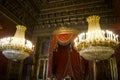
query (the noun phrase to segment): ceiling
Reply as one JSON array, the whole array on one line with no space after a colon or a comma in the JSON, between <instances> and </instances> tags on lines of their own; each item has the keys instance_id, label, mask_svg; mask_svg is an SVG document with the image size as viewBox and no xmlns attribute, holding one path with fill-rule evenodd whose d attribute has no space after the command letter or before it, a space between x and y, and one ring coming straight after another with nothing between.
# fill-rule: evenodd
<instances>
[{"instance_id":1,"label":"ceiling","mask_svg":"<svg viewBox=\"0 0 120 80\"><path fill-rule=\"evenodd\" d=\"M64 26L75 28L81 30L85 30L87 29L87 25L86 18L87 17L91 15L97 15L101 16L101 21L99 22L103 25L101 26L105 28L107 27L108 29L108 25L113 25L116 20L116 18L114 12L115 9L114 8L113 1L111 0L107 1L109 0L0 0L0 10L17 22L19 24L23 24L27 26L29 31L34 34L37 35L47 35L52 33L53 31L54 30L59 27Z\"/></svg>"}]
</instances>

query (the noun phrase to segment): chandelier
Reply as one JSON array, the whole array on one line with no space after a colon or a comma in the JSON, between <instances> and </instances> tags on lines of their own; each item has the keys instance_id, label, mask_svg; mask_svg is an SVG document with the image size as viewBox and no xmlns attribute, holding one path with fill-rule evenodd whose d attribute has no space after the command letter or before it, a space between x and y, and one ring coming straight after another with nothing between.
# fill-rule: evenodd
<instances>
[{"instance_id":1,"label":"chandelier","mask_svg":"<svg viewBox=\"0 0 120 80\"><path fill-rule=\"evenodd\" d=\"M18 60L22 60L29 56L32 52L33 50L33 45L30 41L25 39L25 35L26 27L22 25L17 25L16 27L17 29L15 34L14 37L7 37L0 39L0 50L2 50L3 55L7 58L15 61Z\"/></svg>"},{"instance_id":2,"label":"chandelier","mask_svg":"<svg viewBox=\"0 0 120 80\"><path fill-rule=\"evenodd\" d=\"M115 49L118 45L119 43L118 39L118 35L114 34L112 31L106 30L101 30L99 22L100 18L99 16L93 15L94 16L90 16L87 18L88 26L88 32L79 34L75 39L74 42L74 46L75 48L84 59L89 60L102 60L107 59L111 57L111 55L113 55L115 51Z\"/></svg>"}]
</instances>

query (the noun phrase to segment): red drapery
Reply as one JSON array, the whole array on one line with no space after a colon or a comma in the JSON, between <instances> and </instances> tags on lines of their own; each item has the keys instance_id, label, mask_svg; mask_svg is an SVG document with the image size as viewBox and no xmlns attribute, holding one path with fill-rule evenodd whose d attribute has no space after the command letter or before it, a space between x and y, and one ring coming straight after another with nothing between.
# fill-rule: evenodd
<instances>
[{"instance_id":1,"label":"red drapery","mask_svg":"<svg viewBox=\"0 0 120 80\"><path fill-rule=\"evenodd\" d=\"M84 64L84 59L82 58L80 58L79 54L75 49L74 51L73 45L73 41L76 36L75 34L56 34L58 35L54 35L51 43L51 47L49 57L49 62L48 73L48 77L55 77L58 79L56 80L61 80L63 78L67 76L69 76L73 79L71 80L82 80L84 78L85 70L86 69L85 66L87 64Z\"/></svg>"},{"instance_id":2,"label":"red drapery","mask_svg":"<svg viewBox=\"0 0 120 80\"><path fill-rule=\"evenodd\" d=\"M66 46L60 46L59 44L58 50L55 52L53 52L53 58L52 63L53 61L52 67L52 71L54 76L59 80L61 80L61 77L62 79L65 75L65 73L68 63L68 54L67 50L68 50Z\"/></svg>"}]
</instances>

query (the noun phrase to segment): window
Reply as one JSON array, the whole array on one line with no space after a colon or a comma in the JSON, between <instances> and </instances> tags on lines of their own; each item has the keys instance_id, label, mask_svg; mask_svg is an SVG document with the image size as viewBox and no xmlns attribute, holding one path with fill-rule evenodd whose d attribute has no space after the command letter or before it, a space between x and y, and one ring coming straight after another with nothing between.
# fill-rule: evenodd
<instances>
[{"instance_id":1,"label":"window","mask_svg":"<svg viewBox=\"0 0 120 80\"><path fill-rule=\"evenodd\" d=\"M44 40L42 40L41 43L41 52L40 56L44 57L42 56L48 56L49 54L50 42L50 40L46 39Z\"/></svg>"},{"instance_id":2,"label":"window","mask_svg":"<svg viewBox=\"0 0 120 80\"><path fill-rule=\"evenodd\" d=\"M38 79L41 80L46 80L47 78L48 66L48 58L40 58L39 61L39 65L38 72L39 70L38 74L39 72Z\"/></svg>"}]
</instances>

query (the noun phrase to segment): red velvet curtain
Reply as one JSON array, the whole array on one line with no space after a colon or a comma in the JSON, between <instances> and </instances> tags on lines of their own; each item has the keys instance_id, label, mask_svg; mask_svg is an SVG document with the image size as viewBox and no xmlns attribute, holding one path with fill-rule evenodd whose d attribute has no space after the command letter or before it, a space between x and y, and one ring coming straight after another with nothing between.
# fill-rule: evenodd
<instances>
[{"instance_id":1,"label":"red velvet curtain","mask_svg":"<svg viewBox=\"0 0 120 80\"><path fill-rule=\"evenodd\" d=\"M73 49L70 53L70 61L73 73L73 76L74 80L82 80L84 77L85 70L85 66L83 65L85 65L82 58L80 59L79 53L78 53Z\"/></svg>"},{"instance_id":2,"label":"red velvet curtain","mask_svg":"<svg viewBox=\"0 0 120 80\"><path fill-rule=\"evenodd\" d=\"M72 42L74 39L75 35L71 34L61 34L53 36L53 38L51 42L51 47L49 57L49 62L48 73L48 77L55 77L58 79L56 80L60 80L67 76L69 76L73 79L71 80L82 80L85 76L84 77L86 69L85 65L86 67L86 63L85 63L83 58L80 58L79 53L75 50L74 50Z\"/></svg>"},{"instance_id":3,"label":"red velvet curtain","mask_svg":"<svg viewBox=\"0 0 120 80\"><path fill-rule=\"evenodd\" d=\"M65 76L66 68L67 70L68 60L68 44L67 46L63 46L59 45L56 52L53 52L53 59L52 63L53 61L52 69L53 75L59 80L60 80Z\"/></svg>"}]
</instances>

